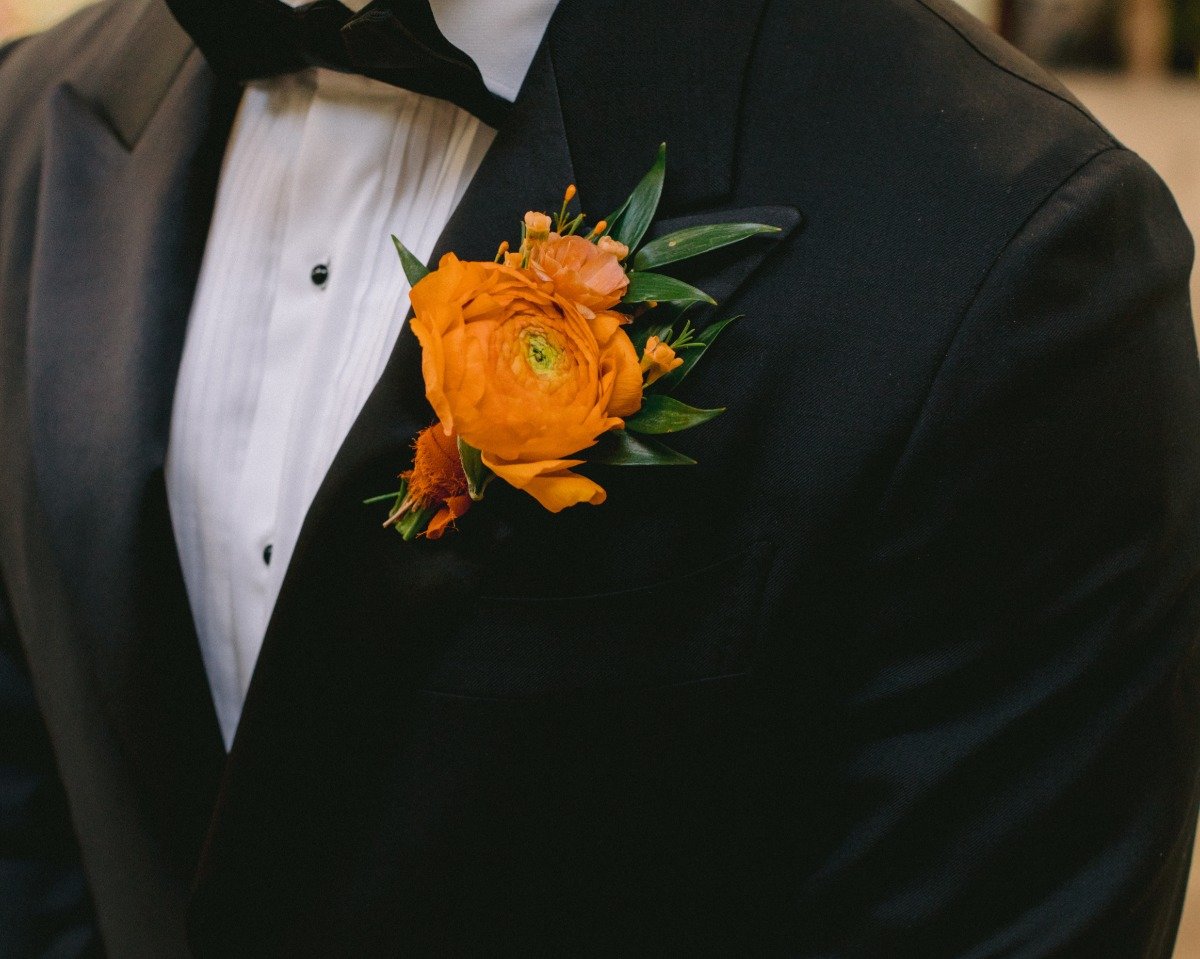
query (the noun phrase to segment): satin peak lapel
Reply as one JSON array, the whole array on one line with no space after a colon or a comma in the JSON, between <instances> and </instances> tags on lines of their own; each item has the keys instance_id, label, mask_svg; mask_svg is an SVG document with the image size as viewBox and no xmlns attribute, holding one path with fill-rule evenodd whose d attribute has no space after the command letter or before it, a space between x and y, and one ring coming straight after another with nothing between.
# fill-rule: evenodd
<instances>
[{"instance_id":1,"label":"satin peak lapel","mask_svg":"<svg viewBox=\"0 0 1200 959\"><path fill-rule=\"evenodd\" d=\"M40 189L27 349L36 484L49 524L52 545L71 596L74 627L94 664L112 726L121 740L148 802L149 816L182 873L195 858L221 760L220 741L176 557L162 474L174 382L233 97L215 97L210 72L158 2L145 3L107 65L93 65L52 94Z\"/></svg>"}]
</instances>

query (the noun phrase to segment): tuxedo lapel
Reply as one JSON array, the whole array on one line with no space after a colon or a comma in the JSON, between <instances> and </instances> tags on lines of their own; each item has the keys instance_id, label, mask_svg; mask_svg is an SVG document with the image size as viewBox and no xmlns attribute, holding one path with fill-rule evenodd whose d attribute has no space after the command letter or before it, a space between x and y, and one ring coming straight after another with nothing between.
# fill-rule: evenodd
<instances>
[{"instance_id":1,"label":"tuxedo lapel","mask_svg":"<svg viewBox=\"0 0 1200 959\"><path fill-rule=\"evenodd\" d=\"M751 62L764 0L741 0L737 5L706 0L686 4L648 3L643 0L562 0L551 31L554 62L579 183L592 213L603 216L621 202L649 165L660 142L668 143L667 171L660 214L667 216L730 203L736 190L738 131L746 69ZM705 50L704 70L696 70L695 50ZM662 37L671 37L670 47L662 47Z\"/></svg>"},{"instance_id":2,"label":"tuxedo lapel","mask_svg":"<svg viewBox=\"0 0 1200 959\"><path fill-rule=\"evenodd\" d=\"M424 396L418 341L406 325L380 379L348 435L308 512L262 647L226 771L194 901L194 933L202 943L233 925L229 916L273 916L276 921L304 924L295 911L306 906L305 885L344 850L313 843L313 835L353 843L347 831L358 810L379 806L377 757L402 730L403 691L420 669L421 656L436 650L438 635L475 586L478 557L494 530L479 523L475 533L409 545L379 526L384 514L361 504L364 498L395 488L397 473L408 466L414 435L434 419ZM466 259L490 259L500 238L514 238L526 208L556 206L573 175L550 58L544 45L534 62L507 126L501 131L434 249L433 262L450 249Z\"/></svg>"},{"instance_id":3,"label":"tuxedo lapel","mask_svg":"<svg viewBox=\"0 0 1200 959\"><path fill-rule=\"evenodd\" d=\"M190 618L167 510L162 471L175 374L234 96L214 90L208 70L161 5L153 1L138 6L119 62L93 65L53 92L39 195L27 349L35 477L57 559L70 592L74 625L94 664L110 719L141 782L150 818L182 874L194 860L222 759L219 735Z\"/></svg>"}]
</instances>

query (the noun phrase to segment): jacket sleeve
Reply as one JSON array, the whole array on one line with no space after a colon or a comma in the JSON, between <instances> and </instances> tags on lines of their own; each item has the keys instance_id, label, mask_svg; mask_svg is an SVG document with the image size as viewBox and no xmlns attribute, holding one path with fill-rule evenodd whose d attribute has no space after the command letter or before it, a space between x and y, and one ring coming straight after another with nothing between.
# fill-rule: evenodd
<instances>
[{"instance_id":1,"label":"jacket sleeve","mask_svg":"<svg viewBox=\"0 0 1200 959\"><path fill-rule=\"evenodd\" d=\"M824 930L816 955L827 957L1169 959L1182 904L1196 819L1200 735L1200 377L1187 292L1193 245L1168 191L1140 158L1116 146L1085 161L1029 218L986 275L943 358L889 483L878 514L878 537L865 564L867 606L861 643L874 652L846 719L854 746L844 765L845 832L802 912Z\"/></svg>"},{"instance_id":2,"label":"jacket sleeve","mask_svg":"<svg viewBox=\"0 0 1200 959\"><path fill-rule=\"evenodd\" d=\"M49 743L35 700L12 619L0 590L0 956L10 959L99 957L103 954L94 926L89 895L65 801Z\"/></svg>"}]
</instances>

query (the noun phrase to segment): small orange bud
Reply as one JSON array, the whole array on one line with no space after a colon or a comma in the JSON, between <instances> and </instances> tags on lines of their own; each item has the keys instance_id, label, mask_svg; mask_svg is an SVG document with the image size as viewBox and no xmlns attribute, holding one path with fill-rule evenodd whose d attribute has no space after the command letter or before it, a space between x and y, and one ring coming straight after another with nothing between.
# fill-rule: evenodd
<instances>
[{"instance_id":1,"label":"small orange bud","mask_svg":"<svg viewBox=\"0 0 1200 959\"><path fill-rule=\"evenodd\" d=\"M603 233L606 229L608 225L606 220L601 220L595 224L592 231L592 235L595 236Z\"/></svg>"},{"instance_id":2,"label":"small orange bud","mask_svg":"<svg viewBox=\"0 0 1200 959\"><path fill-rule=\"evenodd\" d=\"M640 364L641 370L645 378L645 385L649 386L665 375L683 365L683 359L678 357L670 346L656 336L651 336L647 341Z\"/></svg>"},{"instance_id":3,"label":"small orange bud","mask_svg":"<svg viewBox=\"0 0 1200 959\"><path fill-rule=\"evenodd\" d=\"M494 262L501 262L510 247L509 241L505 240L500 243L497 253L494 259Z\"/></svg>"},{"instance_id":4,"label":"small orange bud","mask_svg":"<svg viewBox=\"0 0 1200 959\"><path fill-rule=\"evenodd\" d=\"M546 239L551 231L552 221L550 217L544 213L534 211L530 211L525 214L524 221L526 228L526 235L530 240L537 241Z\"/></svg>"},{"instance_id":5,"label":"small orange bud","mask_svg":"<svg viewBox=\"0 0 1200 959\"><path fill-rule=\"evenodd\" d=\"M569 203L576 196L577 190L575 185L571 184L566 189L564 197L564 204Z\"/></svg>"},{"instance_id":6,"label":"small orange bud","mask_svg":"<svg viewBox=\"0 0 1200 959\"><path fill-rule=\"evenodd\" d=\"M629 252L628 246L615 240L609 236L602 236L597 243L597 247L603 252L612 254L618 261L622 261L628 256Z\"/></svg>"}]
</instances>

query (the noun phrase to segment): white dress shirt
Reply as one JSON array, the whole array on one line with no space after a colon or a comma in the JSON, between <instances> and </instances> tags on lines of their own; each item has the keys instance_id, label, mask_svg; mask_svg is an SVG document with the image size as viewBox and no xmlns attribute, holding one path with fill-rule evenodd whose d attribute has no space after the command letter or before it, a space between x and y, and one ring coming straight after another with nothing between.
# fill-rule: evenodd
<instances>
[{"instance_id":1,"label":"white dress shirt","mask_svg":"<svg viewBox=\"0 0 1200 959\"><path fill-rule=\"evenodd\" d=\"M259 649L306 512L338 449L383 369L408 311L408 287L389 236L395 234L425 261L494 138L494 130L450 103L353 75L310 70L246 86L227 148L176 386L166 467L168 499L184 578L218 718L227 748L232 742ZM558 0L432 0L435 16L448 39L475 59L490 90L512 100L521 84Z\"/></svg>"}]
</instances>

